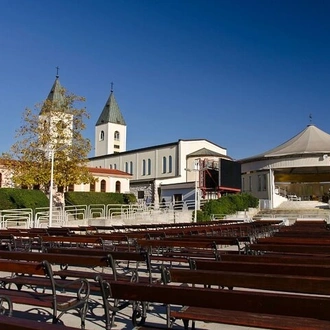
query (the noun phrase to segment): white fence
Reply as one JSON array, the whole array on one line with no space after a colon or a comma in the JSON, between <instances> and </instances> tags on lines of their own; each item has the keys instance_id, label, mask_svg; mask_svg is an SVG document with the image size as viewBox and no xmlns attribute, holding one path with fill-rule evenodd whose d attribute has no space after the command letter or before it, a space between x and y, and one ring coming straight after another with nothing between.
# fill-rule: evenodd
<instances>
[{"instance_id":1,"label":"white fence","mask_svg":"<svg viewBox=\"0 0 330 330\"><path fill-rule=\"evenodd\" d=\"M101 204L68 206L64 207L52 207L52 226L64 226L76 221L83 224L93 219L98 220L119 220L132 223L136 222L141 223L152 223L157 216L165 216L168 222L175 222L179 217L178 213L189 210L190 214L189 222L192 220L192 212L195 208L193 200L191 203L182 202L170 203L162 203L161 205L147 204L136 204L132 205L112 204L105 205ZM4 210L0 211L0 228L8 228L12 227L27 228L32 228L47 227L49 224L49 207L45 208L38 208L33 211L32 209L26 209Z\"/></svg>"}]
</instances>

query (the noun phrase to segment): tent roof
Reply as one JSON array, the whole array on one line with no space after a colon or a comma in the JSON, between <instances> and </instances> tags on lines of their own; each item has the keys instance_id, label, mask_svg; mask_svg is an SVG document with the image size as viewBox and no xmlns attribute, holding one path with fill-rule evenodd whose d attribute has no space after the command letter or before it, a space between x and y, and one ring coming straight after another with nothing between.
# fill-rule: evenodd
<instances>
[{"instance_id":1,"label":"tent roof","mask_svg":"<svg viewBox=\"0 0 330 330\"><path fill-rule=\"evenodd\" d=\"M314 125L308 125L305 129L295 136L282 144L268 151L250 158L249 159L277 157L295 155L311 154L326 153L330 153L330 134L327 133L321 130Z\"/></svg>"}]
</instances>

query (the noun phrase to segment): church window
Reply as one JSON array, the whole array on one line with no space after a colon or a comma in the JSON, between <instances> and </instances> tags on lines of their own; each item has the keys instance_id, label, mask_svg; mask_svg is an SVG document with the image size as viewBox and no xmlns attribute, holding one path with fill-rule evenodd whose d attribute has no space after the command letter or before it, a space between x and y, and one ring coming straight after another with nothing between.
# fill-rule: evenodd
<instances>
[{"instance_id":1,"label":"church window","mask_svg":"<svg viewBox=\"0 0 330 330\"><path fill-rule=\"evenodd\" d=\"M265 174L263 174L263 179L262 190L265 191L267 190L267 175Z\"/></svg>"},{"instance_id":2,"label":"church window","mask_svg":"<svg viewBox=\"0 0 330 330\"><path fill-rule=\"evenodd\" d=\"M143 176L146 175L146 162L145 158L142 162L142 174Z\"/></svg>"},{"instance_id":3,"label":"church window","mask_svg":"<svg viewBox=\"0 0 330 330\"><path fill-rule=\"evenodd\" d=\"M115 131L114 134L114 140L119 141L120 137L120 133L117 131Z\"/></svg>"},{"instance_id":4,"label":"church window","mask_svg":"<svg viewBox=\"0 0 330 330\"><path fill-rule=\"evenodd\" d=\"M130 161L130 169L129 173L132 174L133 174L133 163L134 162Z\"/></svg>"},{"instance_id":5,"label":"church window","mask_svg":"<svg viewBox=\"0 0 330 330\"><path fill-rule=\"evenodd\" d=\"M106 182L103 178L103 180L101 180L101 192L106 192Z\"/></svg>"},{"instance_id":6,"label":"church window","mask_svg":"<svg viewBox=\"0 0 330 330\"><path fill-rule=\"evenodd\" d=\"M172 173L172 156L169 156L169 173Z\"/></svg>"},{"instance_id":7,"label":"church window","mask_svg":"<svg viewBox=\"0 0 330 330\"><path fill-rule=\"evenodd\" d=\"M90 183L90 192L95 192L95 182L91 182L93 183Z\"/></svg>"},{"instance_id":8,"label":"church window","mask_svg":"<svg viewBox=\"0 0 330 330\"><path fill-rule=\"evenodd\" d=\"M252 189L252 178L253 177L249 176L249 184L248 182L249 186L249 190L251 193Z\"/></svg>"},{"instance_id":9,"label":"church window","mask_svg":"<svg viewBox=\"0 0 330 330\"><path fill-rule=\"evenodd\" d=\"M166 173L167 161L165 155L162 159L163 163L162 164L162 173Z\"/></svg>"},{"instance_id":10,"label":"church window","mask_svg":"<svg viewBox=\"0 0 330 330\"><path fill-rule=\"evenodd\" d=\"M151 160L149 157L148 162L148 175L151 175Z\"/></svg>"},{"instance_id":11,"label":"church window","mask_svg":"<svg viewBox=\"0 0 330 330\"><path fill-rule=\"evenodd\" d=\"M99 140L102 141L104 140L104 132L103 129L100 133L100 135Z\"/></svg>"},{"instance_id":12,"label":"church window","mask_svg":"<svg viewBox=\"0 0 330 330\"><path fill-rule=\"evenodd\" d=\"M262 181L262 176L260 175L258 175L258 191L261 191Z\"/></svg>"},{"instance_id":13,"label":"church window","mask_svg":"<svg viewBox=\"0 0 330 330\"><path fill-rule=\"evenodd\" d=\"M120 193L121 191L121 185L120 181L116 181L116 193Z\"/></svg>"},{"instance_id":14,"label":"church window","mask_svg":"<svg viewBox=\"0 0 330 330\"><path fill-rule=\"evenodd\" d=\"M128 173L129 171L128 162L125 162L125 172Z\"/></svg>"}]
</instances>

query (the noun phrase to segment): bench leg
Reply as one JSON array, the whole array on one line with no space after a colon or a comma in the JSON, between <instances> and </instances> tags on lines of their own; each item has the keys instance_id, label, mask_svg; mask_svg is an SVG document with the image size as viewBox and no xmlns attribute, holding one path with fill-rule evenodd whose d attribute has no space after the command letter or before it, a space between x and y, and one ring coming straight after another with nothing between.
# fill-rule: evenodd
<instances>
[{"instance_id":1,"label":"bench leg","mask_svg":"<svg viewBox=\"0 0 330 330\"><path fill-rule=\"evenodd\" d=\"M148 303L146 302L133 302L133 309L132 318L132 322L134 326L140 326L144 325L146 319L146 315Z\"/></svg>"},{"instance_id":2,"label":"bench leg","mask_svg":"<svg viewBox=\"0 0 330 330\"><path fill-rule=\"evenodd\" d=\"M189 328L189 320L184 319L183 321L184 327L185 330L188 330Z\"/></svg>"}]
</instances>

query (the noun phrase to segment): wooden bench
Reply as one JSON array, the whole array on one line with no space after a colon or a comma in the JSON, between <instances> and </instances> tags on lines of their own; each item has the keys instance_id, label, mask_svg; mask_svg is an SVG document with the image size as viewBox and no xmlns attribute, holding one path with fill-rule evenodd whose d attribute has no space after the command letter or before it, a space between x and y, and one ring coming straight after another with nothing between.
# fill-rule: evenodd
<instances>
[{"instance_id":1,"label":"wooden bench","mask_svg":"<svg viewBox=\"0 0 330 330\"><path fill-rule=\"evenodd\" d=\"M330 305L330 298L321 296L286 294L232 290L225 290L200 287L190 287L174 285L161 285L155 284L143 285L139 283L114 282L109 284L109 291L113 298L136 301L132 319L134 326L142 326L146 319L146 309L142 306L146 302L151 302L170 305L181 305L190 307L176 311L169 310L167 322L167 328L171 327L171 318L180 318L185 320L185 327L188 328L187 320L195 320L220 323L276 329L330 329L330 317L328 312ZM141 322L134 319L134 315L139 315Z\"/></svg>"},{"instance_id":2,"label":"wooden bench","mask_svg":"<svg viewBox=\"0 0 330 330\"><path fill-rule=\"evenodd\" d=\"M330 235L329 238L323 237L303 237L299 236L295 237L279 237L275 236L277 237L270 237L257 239L255 243L258 244L269 244L296 245L330 245Z\"/></svg>"},{"instance_id":3,"label":"wooden bench","mask_svg":"<svg viewBox=\"0 0 330 330\"><path fill-rule=\"evenodd\" d=\"M84 329L85 325L85 320L87 311L90 288L89 282L85 279L80 279L62 284L55 280L53 276L53 271L51 266L48 261L36 262L17 261L6 259L0 259L0 271L9 273L8 279L15 277L19 278L25 283L29 283L29 279L32 275L37 278L48 283L49 293L40 293L32 290L26 291L8 288L6 284L5 277L1 278L2 283L2 287L0 290L0 294L10 298L13 303L15 303L50 308L52 311L52 322L57 323L63 314L72 309L78 309L81 320L81 328ZM74 291L75 295L61 295L57 293L58 290L62 291L70 288L75 287Z\"/></svg>"},{"instance_id":4,"label":"wooden bench","mask_svg":"<svg viewBox=\"0 0 330 330\"><path fill-rule=\"evenodd\" d=\"M268 254L255 255L221 254L219 262L220 261L244 262L244 263L248 262L257 263L268 263L293 264L326 265L330 265L330 255L316 255L312 257L308 255L294 255L278 254L272 253Z\"/></svg>"},{"instance_id":5,"label":"wooden bench","mask_svg":"<svg viewBox=\"0 0 330 330\"><path fill-rule=\"evenodd\" d=\"M162 279L165 284L176 282L180 284L201 285L205 287L215 286L234 288L232 287L245 288L259 290L276 291L276 295L281 295L285 292L289 292L301 294L307 294L305 298L311 297L311 295L324 295L328 296L330 291L330 281L328 277L319 278L314 276L293 276L269 274L243 273L215 271L193 270L171 269L163 268L162 275ZM198 313L198 309L195 307L191 308L189 304L178 312L173 312L168 316L171 318L179 317L188 320L192 309L198 321L204 319L206 315L197 315L205 313L212 315L212 311L208 311L203 309ZM305 312L301 312L299 316L303 317ZM274 306L274 310L278 310L278 306ZM188 327L187 321L184 327ZM292 306L293 309L298 306ZM279 323L282 319L279 317Z\"/></svg>"},{"instance_id":6,"label":"wooden bench","mask_svg":"<svg viewBox=\"0 0 330 330\"><path fill-rule=\"evenodd\" d=\"M50 254L56 254L76 256L84 256L103 257L107 257L108 268L110 267L114 276L114 280L120 279L123 273L130 273L134 272L137 277L137 281L146 281L153 282L154 280L150 265L150 258L147 252L143 251L139 252L113 251L107 251L99 249L81 248L51 248L47 250ZM147 274L147 278L143 278L137 273L144 272ZM57 275L65 276L65 272L63 270L60 274L58 271ZM127 266L119 267L120 262ZM133 262L135 267L129 267Z\"/></svg>"},{"instance_id":7,"label":"wooden bench","mask_svg":"<svg viewBox=\"0 0 330 330\"><path fill-rule=\"evenodd\" d=\"M34 320L29 319L25 319L18 317L0 315L0 325L1 329L8 330L43 330L47 329L52 330L78 330L78 328L77 328L56 323L56 324L41 322Z\"/></svg>"},{"instance_id":8,"label":"wooden bench","mask_svg":"<svg viewBox=\"0 0 330 330\"><path fill-rule=\"evenodd\" d=\"M277 263L273 262L272 263L264 262L224 261L216 261L197 259L190 259L190 269L230 272L250 273L282 275L307 276L314 277L312 276L323 277L330 277L330 264L305 264L301 261L298 263L281 263L279 260Z\"/></svg>"},{"instance_id":9,"label":"wooden bench","mask_svg":"<svg viewBox=\"0 0 330 330\"><path fill-rule=\"evenodd\" d=\"M62 285L67 284L66 278L74 278L72 279L86 278L90 280L89 285L90 291L102 297L105 317L105 328L110 329L114 322L115 312L111 317L111 304L109 304L109 294L103 287L101 288L96 280L101 273L102 277L108 282L118 281L137 282L150 283L155 280L152 276L150 269L147 268L148 276L142 278L139 274L140 269L136 268L128 269L120 273L117 270L117 261L121 259L126 259L134 260L137 264L140 262L149 262L145 253L121 252L112 252L112 254L107 254L106 251L86 248L81 250L85 251L84 254L68 254L63 252L69 250L74 253L76 248L68 249L59 249L60 253L14 252L16 251L0 251L0 257L12 260L40 261L46 259L50 263L60 265L61 269L53 272L54 276L58 276L62 278L56 282ZM48 280L32 277L26 277L17 276L8 278L0 278L0 282L6 285L11 284L15 284L19 290L26 285L30 286L45 287L49 285ZM105 272L101 272L94 270L85 270L85 268L93 267L109 268L111 273ZM114 309L118 311L119 301L114 301ZM71 269L72 266L80 267L77 269ZM93 255L88 254L89 249ZM74 290L77 287L73 286ZM56 251L55 247L53 250Z\"/></svg>"},{"instance_id":10,"label":"wooden bench","mask_svg":"<svg viewBox=\"0 0 330 330\"><path fill-rule=\"evenodd\" d=\"M73 236L39 236L40 238L40 244L42 248L42 252L47 250L47 248L54 247L88 247L86 246L103 248L103 242L101 238L97 237L82 235L77 235Z\"/></svg>"},{"instance_id":11,"label":"wooden bench","mask_svg":"<svg viewBox=\"0 0 330 330\"><path fill-rule=\"evenodd\" d=\"M248 248L247 253L260 253L271 252L282 253L295 254L318 255L330 255L330 245L316 245L284 244L261 244L255 243L257 244L251 244Z\"/></svg>"}]
</instances>

